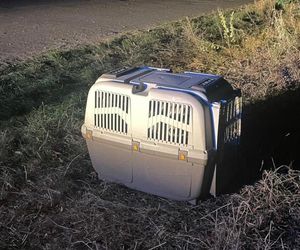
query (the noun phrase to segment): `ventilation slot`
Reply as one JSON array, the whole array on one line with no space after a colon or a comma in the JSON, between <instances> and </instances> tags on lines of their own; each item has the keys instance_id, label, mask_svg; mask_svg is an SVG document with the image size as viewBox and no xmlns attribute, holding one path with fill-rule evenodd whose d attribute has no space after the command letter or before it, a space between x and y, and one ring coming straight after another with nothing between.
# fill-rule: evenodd
<instances>
[{"instance_id":1,"label":"ventilation slot","mask_svg":"<svg viewBox=\"0 0 300 250\"><path fill-rule=\"evenodd\" d=\"M235 98L228 102L226 106L224 106L223 115L224 115L225 123L224 139L224 143L238 144L240 143L241 129L241 122L242 106L242 102L240 97L235 97Z\"/></svg>"},{"instance_id":2,"label":"ventilation slot","mask_svg":"<svg viewBox=\"0 0 300 250\"><path fill-rule=\"evenodd\" d=\"M149 140L153 140L163 142L174 144L178 144L187 146L189 143L189 138L191 138L191 133L192 129L191 124L192 115L191 117L192 110L190 106L183 104L153 100L149 101L148 126L147 136Z\"/></svg>"},{"instance_id":3,"label":"ventilation slot","mask_svg":"<svg viewBox=\"0 0 300 250\"><path fill-rule=\"evenodd\" d=\"M128 134L130 117L130 99L128 96L102 91L95 91L95 105L94 120L94 124L95 128L123 134Z\"/></svg>"}]
</instances>

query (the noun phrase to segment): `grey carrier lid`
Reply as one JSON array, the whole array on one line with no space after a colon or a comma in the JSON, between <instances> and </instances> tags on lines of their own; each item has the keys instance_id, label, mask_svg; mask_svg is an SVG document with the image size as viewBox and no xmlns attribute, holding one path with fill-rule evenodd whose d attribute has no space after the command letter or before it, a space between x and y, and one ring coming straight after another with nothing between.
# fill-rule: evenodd
<instances>
[{"instance_id":1,"label":"grey carrier lid","mask_svg":"<svg viewBox=\"0 0 300 250\"><path fill-rule=\"evenodd\" d=\"M203 92L207 97L210 102L230 99L229 98L233 95L234 91L232 87L223 77L216 75L209 74L188 72L180 73L172 73L172 71L168 69L164 69L149 67L135 67L133 68L126 68L118 69L108 73L101 76L101 78L108 78L112 80L117 82L130 84L135 85L151 84L155 84L158 86L165 86L175 88L179 90L182 89L194 89Z\"/></svg>"}]
</instances>

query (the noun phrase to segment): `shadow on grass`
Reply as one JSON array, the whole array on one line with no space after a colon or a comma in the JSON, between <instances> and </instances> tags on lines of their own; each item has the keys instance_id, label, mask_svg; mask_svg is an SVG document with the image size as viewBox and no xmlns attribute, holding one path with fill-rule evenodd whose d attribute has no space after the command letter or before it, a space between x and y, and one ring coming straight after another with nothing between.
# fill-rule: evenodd
<instances>
[{"instance_id":1,"label":"shadow on grass","mask_svg":"<svg viewBox=\"0 0 300 250\"><path fill-rule=\"evenodd\" d=\"M260 178L263 170L278 167L282 165L288 165L295 169L300 169L300 154L299 150L300 134L300 87L296 90L287 92L283 94L245 107L244 112L242 132L241 161L238 171L239 177L244 184L251 184Z\"/></svg>"}]
</instances>

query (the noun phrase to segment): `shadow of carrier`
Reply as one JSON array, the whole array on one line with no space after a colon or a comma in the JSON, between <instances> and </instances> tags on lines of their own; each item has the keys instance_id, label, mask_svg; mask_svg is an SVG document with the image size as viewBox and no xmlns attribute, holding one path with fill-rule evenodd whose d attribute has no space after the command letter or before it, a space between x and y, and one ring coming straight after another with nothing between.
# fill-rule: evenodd
<instances>
[{"instance_id":1,"label":"shadow of carrier","mask_svg":"<svg viewBox=\"0 0 300 250\"><path fill-rule=\"evenodd\" d=\"M295 88L254 104L250 104L244 107L243 118L243 130L241 143L240 170L240 176L241 184L251 184L260 179L261 175L264 170L273 169L277 168L283 165L288 166L294 169L300 170L300 153L299 149L300 135L300 88Z\"/></svg>"}]
</instances>

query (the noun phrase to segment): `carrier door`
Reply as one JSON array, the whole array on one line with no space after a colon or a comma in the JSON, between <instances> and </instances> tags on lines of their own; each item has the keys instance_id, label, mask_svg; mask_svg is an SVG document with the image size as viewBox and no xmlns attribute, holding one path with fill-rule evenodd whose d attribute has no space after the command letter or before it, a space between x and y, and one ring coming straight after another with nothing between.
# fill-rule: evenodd
<instances>
[{"instance_id":1,"label":"carrier door","mask_svg":"<svg viewBox=\"0 0 300 250\"><path fill-rule=\"evenodd\" d=\"M233 97L225 102L221 102L219 121L218 137L217 154L218 152L217 164L214 175L214 179L212 184L211 191L212 195L217 195L223 193L228 193L236 190L235 184L239 186L239 182L235 178L240 175L239 170L239 155L240 145L241 127L242 105L242 99L239 91L237 91Z\"/></svg>"}]
</instances>

